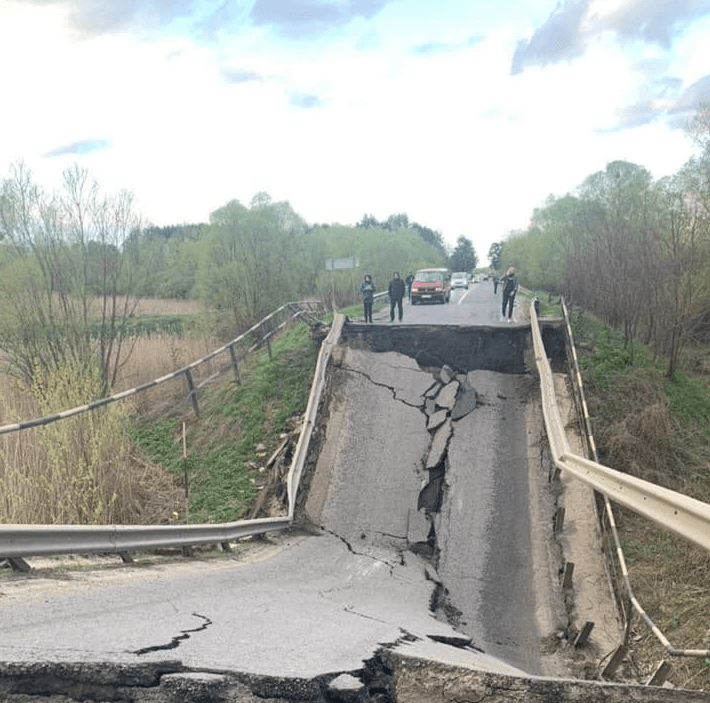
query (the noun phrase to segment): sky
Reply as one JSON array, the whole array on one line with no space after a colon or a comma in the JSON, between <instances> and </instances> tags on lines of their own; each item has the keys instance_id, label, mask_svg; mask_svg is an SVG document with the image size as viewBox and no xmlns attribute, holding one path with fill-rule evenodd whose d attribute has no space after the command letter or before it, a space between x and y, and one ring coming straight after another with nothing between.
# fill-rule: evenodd
<instances>
[{"instance_id":1,"label":"sky","mask_svg":"<svg viewBox=\"0 0 710 703\"><path fill-rule=\"evenodd\" d=\"M396 212L439 232L450 249L461 234L472 241L480 261L485 261L491 244L528 225L534 212L549 196L562 197L613 160L626 160L646 167L657 178L673 174L695 153L684 129L700 102L710 100L710 0L354 0L0 0L0 178L9 177L13 165L24 161L44 190L59 188L64 170L76 164L86 168L107 195L129 189L146 226L208 222L210 213L234 199L248 206L255 193L266 192L276 201L286 200L308 223L353 225L367 213L381 220Z\"/></svg>"}]
</instances>

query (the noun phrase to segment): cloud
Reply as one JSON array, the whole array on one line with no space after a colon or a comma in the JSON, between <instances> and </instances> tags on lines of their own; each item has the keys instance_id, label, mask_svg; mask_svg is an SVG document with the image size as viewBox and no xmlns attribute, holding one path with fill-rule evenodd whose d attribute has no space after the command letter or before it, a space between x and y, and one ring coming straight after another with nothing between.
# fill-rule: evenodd
<instances>
[{"instance_id":1,"label":"cloud","mask_svg":"<svg viewBox=\"0 0 710 703\"><path fill-rule=\"evenodd\" d=\"M109 141L105 139L88 139L74 142L53 149L43 154L44 158L52 158L67 155L84 155L109 148L111 145Z\"/></svg>"},{"instance_id":2,"label":"cloud","mask_svg":"<svg viewBox=\"0 0 710 703\"><path fill-rule=\"evenodd\" d=\"M589 0L583 0L577 2L565 3L563 7L552 13L548 19L532 36L529 40L521 40L518 44L512 60L511 75L520 74L526 66L544 66L580 57L584 52L587 42L582 27L589 8Z\"/></svg>"},{"instance_id":3,"label":"cloud","mask_svg":"<svg viewBox=\"0 0 710 703\"><path fill-rule=\"evenodd\" d=\"M45 4L62 5L68 8L70 26L84 35L95 35L106 34L137 26L146 27L154 27L166 25L178 18L189 16L194 12L195 0L112 0L108 2L104 0L43 0ZM19 3L26 0L14 0Z\"/></svg>"},{"instance_id":4,"label":"cloud","mask_svg":"<svg viewBox=\"0 0 710 703\"><path fill-rule=\"evenodd\" d=\"M391 0L256 0L249 17L255 25L274 26L281 35L294 38L315 36L336 27L342 26L359 17L370 19L379 13Z\"/></svg>"},{"instance_id":5,"label":"cloud","mask_svg":"<svg viewBox=\"0 0 710 703\"><path fill-rule=\"evenodd\" d=\"M582 57L591 39L605 32L614 32L619 40L623 42L639 40L658 44L666 50L670 49L673 41L693 20L710 15L710 5L707 0L660 0L650 3L645 0L623 0L615 4L610 12L608 3L604 3L599 0L572 0L557 8L542 26L538 28L528 40L521 40L516 47L512 61L511 74L515 75L532 66L545 66Z\"/></svg>"},{"instance_id":6,"label":"cloud","mask_svg":"<svg viewBox=\"0 0 710 703\"><path fill-rule=\"evenodd\" d=\"M663 77L649 83L648 89L643 97L631 104L616 110L618 121L612 128L598 131L603 132L617 132L649 124L661 118L666 118L667 125L671 130L683 129L692 118L701 103L710 101L710 75L709 74L682 90L682 79L674 77Z\"/></svg>"},{"instance_id":7,"label":"cloud","mask_svg":"<svg viewBox=\"0 0 710 703\"><path fill-rule=\"evenodd\" d=\"M413 53L421 55L431 55L452 52L473 47L484 40L485 36L477 35L471 37L464 42L460 43L450 43L438 41L433 41L413 47Z\"/></svg>"},{"instance_id":8,"label":"cloud","mask_svg":"<svg viewBox=\"0 0 710 703\"><path fill-rule=\"evenodd\" d=\"M695 82L685 89L681 95L668 112L670 118L669 122L669 126L678 129L683 129L692 118L696 112L700 104L710 102L710 73Z\"/></svg>"},{"instance_id":9,"label":"cloud","mask_svg":"<svg viewBox=\"0 0 710 703\"><path fill-rule=\"evenodd\" d=\"M247 70L223 67L220 70L220 76L224 82L231 85L240 84L251 82L262 82L264 77L255 72Z\"/></svg>"},{"instance_id":10,"label":"cloud","mask_svg":"<svg viewBox=\"0 0 710 703\"><path fill-rule=\"evenodd\" d=\"M291 106L298 108L310 109L323 107L326 103L317 96L312 94L296 93L292 93L289 98L289 102Z\"/></svg>"},{"instance_id":11,"label":"cloud","mask_svg":"<svg viewBox=\"0 0 710 703\"><path fill-rule=\"evenodd\" d=\"M597 13L593 6L590 15L590 24L593 31L614 30L623 39L641 39L647 42L654 42L666 49L670 48L674 37L694 19L710 14L710 7L707 0L656 0L651 4L644 0L632 0L621 4L613 11L607 14Z\"/></svg>"}]
</instances>

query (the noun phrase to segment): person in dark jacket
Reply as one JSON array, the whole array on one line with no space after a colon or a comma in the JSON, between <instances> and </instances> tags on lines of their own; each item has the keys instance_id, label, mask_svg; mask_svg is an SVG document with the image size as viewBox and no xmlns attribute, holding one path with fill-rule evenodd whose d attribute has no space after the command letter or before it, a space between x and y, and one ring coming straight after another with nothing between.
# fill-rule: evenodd
<instances>
[{"instance_id":1,"label":"person in dark jacket","mask_svg":"<svg viewBox=\"0 0 710 703\"><path fill-rule=\"evenodd\" d=\"M411 303L411 290L412 284L414 280L414 274L410 272L408 276L407 276L405 280L406 290L406 295Z\"/></svg>"},{"instance_id":2,"label":"person in dark jacket","mask_svg":"<svg viewBox=\"0 0 710 703\"><path fill-rule=\"evenodd\" d=\"M401 323L403 316L403 300L405 293L405 286L404 282L400 277L399 272L394 272L393 277L390 281L388 287L388 293L390 301L390 321L393 322L395 318L395 307L397 307L398 315L398 319Z\"/></svg>"},{"instance_id":3,"label":"person in dark jacket","mask_svg":"<svg viewBox=\"0 0 710 703\"><path fill-rule=\"evenodd\" d=\"M372 323L372 312L375 289L375 285L370 274L366 274L359 290L363 300L365 323Z\"/></svg>"},{"instance_id":4,"label":"person in dark jacket","mask_svg":"<svg viewBox=\"0 0 710 703\"><path fill-rule=\"evenodd\" d=\"M515 273L515 268L511 266L507 271L501 282L502 288L502 312L504 320L506 316L506 307L508 308L507 321L511 322L512 313L514 304L515 297L518 287L518 282Z\"/></svg>"}]
</instances>

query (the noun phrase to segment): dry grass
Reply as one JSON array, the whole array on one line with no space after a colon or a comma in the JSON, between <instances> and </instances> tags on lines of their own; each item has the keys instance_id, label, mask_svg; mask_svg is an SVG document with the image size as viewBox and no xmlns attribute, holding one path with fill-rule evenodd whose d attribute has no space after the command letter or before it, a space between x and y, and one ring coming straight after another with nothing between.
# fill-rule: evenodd
<instances>
[{"instance_id":1,"label":"dry grass","mask_svg":"<svg viewBox=\"0 0 710 703\"><path fill-rule=\"evenodd\" d=\"M149 315L190 315L203 313L205 309L203 305L196 300L141 298L136 302L133 298L126 301L125 296L118 296L116 300L117 306L119 310L124 309L127 303L130 310L135 305L134 316ZM92 309L99 312L102 300L97 299L93 302Z\"/></svg>"},{"instance_id":2,"label":"dry grass","mask_svg":"<svg viewBox=\"0 0 710 703\"><path fill-rule=\"evenodd\" d=\"M703 549L687 542L626 509L616 507L615 511L629 570L629 578L635 595L643 608L675 649L710 649L710 555ZM645 681L661 661L668 658L665 649L639 615L633 616L631 665L633 674ZM710 658L686 657L674 657L671 661L673 669L669 680L678 687L710 691Z\"/></svg>"},{"instance_id":3,"label":"dry grass","mask_svg":"<svg viewBox=\"0 0 710 703\"><path fill-rule=\"evenodd\" d=\"M650 369L636 369L629 373L619 374L612 385L604 389L587 389L587 399L594 418L593 425L602 463L606 465L710 503L710 463L707 436L704 430L683 425L670 411L662 376ZM656 525L647 519L615 504L614 510L629 571L630 581L635 597L674 648L699 650L710 649L710 555L704 550ZM629 661L632 675L644 682L668 654L647 625L635 614ZM669 681L675 686L710 691L710 658L674 657Z\"/></svg>"},{"instance_id":4,"label":"dry grass","mask_svg":"<svg viewBox=\"0 0 710 703\"><path fill-rule=\"evenodd\" d=\"M171 477L147 463L129 439L125 431L128 414L125 404L113 404L96 411L45 425L0 436L0 522L26 524L120 524L142 523L148 516L151 522L168 522L181 504L180 493ZM63 401L69 406L77 406L101 385L98 379L64 369L48 379L49 395L39 394L35 388L25 389L7 377L1 378L0 401L4 419L25 419L47 415L51 406Z\"/></svg>"},{"instance_id":5,"label":"dry grass","mask_svg":"<svg viewBox=\"0 0 710 703\"><path fill-rule=\"evenodd\" d=\"M127 362L122 367L116 385L116 392L134 388L166 375L193 362L222 345L216 340L181 339L168 335L160 335L138 339ZM134 412L143 415L155 416L180 402L188 409L186 402L188 391L185 376L181 376L164 382L154 388L131 397L131 404ZM196 384L229 362L229 354L225 353L191 371L192 379Z\"/></svg>"},{"instance_id":6,"label":"dry grass","mask_svg":"<svg viewBox=\"0 0 710 703\"><path fill-rule=\"evenodd\" d=\"M183 492L172 475L151 464L128 438L124 428L131 415L142 412L156 417L164 410L180 405L188 412L186 379L182 376L96 411L46 425L0 436L0 522L32 524L161 524L174 521L184 512ZM24 421L81 405L97 397L97 383L66 369L53 381L53 392L45 396L23 386L14 378L0 373L0 426ZM116 390L124 390L144 384L185 366L221 345L215 341L183 339L165 336L138 339L124 367ZM195 313L200 307L189 301L141 301L145 312L152 314ZM196 369L193 374L195 383L214 371L219 360Z\"/></svg>"}]
</instances>

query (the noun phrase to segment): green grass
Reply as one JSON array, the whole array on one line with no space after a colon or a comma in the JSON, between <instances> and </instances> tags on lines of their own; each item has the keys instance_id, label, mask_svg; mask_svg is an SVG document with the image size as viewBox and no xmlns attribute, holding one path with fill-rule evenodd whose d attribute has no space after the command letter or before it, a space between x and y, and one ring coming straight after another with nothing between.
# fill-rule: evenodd
<instances>
[{"instance_id":1,"label":"green grass","mask_svg":"<svg viewBox=\"0 0 710 703\"><path fill-rule=\"evenodd\" d=\"M177 415L156 423L137 423L132 435L149 458L172 472L181 483L187 471L189 487L189 522L226 522L244 518L248 513L264 476L254 465L262 464L279 443L289 418L305 411L317 355L317 345L309 338L307 325L298 325L272 341L272 360L264 349L241 364L242 385L226 380L202 391L199 398L201 418L188 424L187 440L188 458L183 459L181 437L182 417ZM257 447L260 443L266 447L265 456L258 456Z\"/></svg>"},{"instance_id":2,"label":"green grass","mask_svg":"<svg viewBox=\"0 0 710 703\"><path fill-rule=\"evenodd\" d=\"M710 396L707 385L702 380L694 378L684 372L677 372L675 378L667 384L666 392L669 400L671 411L682 421L687 424L706 427L710 417Z\"/></svg>"},{"instance_id":3,"label":"green grass","mask_svg":"<svg viewBox=\"0 0 710 703\"><path fill-rule=\"evenodd\" d=\"M620 372L625 372L635 368L646 368L649 364L649 353L645 345L635 342L626 345L622 333L612 329L588 315L582 314L577 311L570 311L570 322L575 343L583 341L591 347L591 352L580 357L580 367L586 371L593 382L603 388L607 388L615 382L615 375Z\"/></svg>"}]
</instances>

